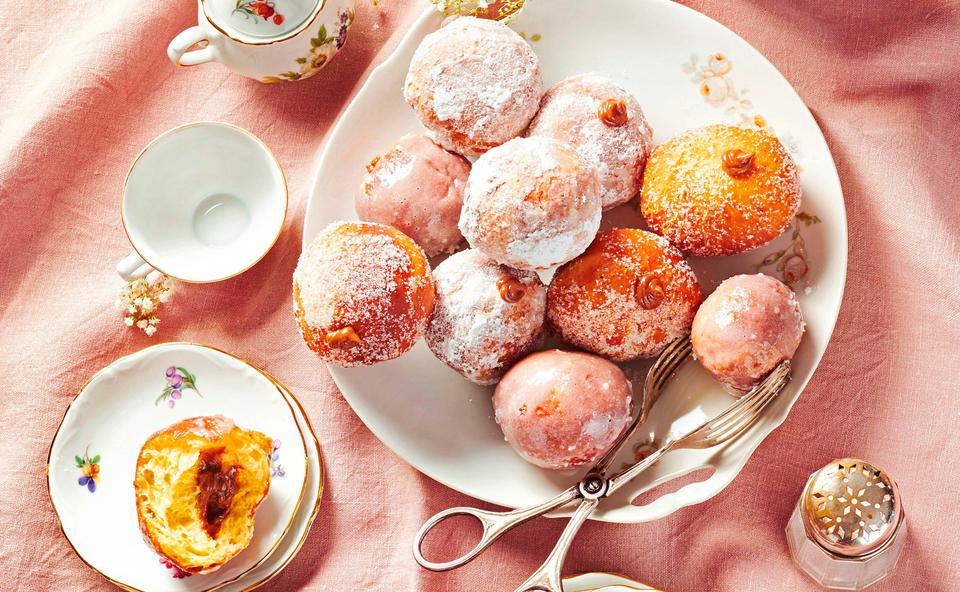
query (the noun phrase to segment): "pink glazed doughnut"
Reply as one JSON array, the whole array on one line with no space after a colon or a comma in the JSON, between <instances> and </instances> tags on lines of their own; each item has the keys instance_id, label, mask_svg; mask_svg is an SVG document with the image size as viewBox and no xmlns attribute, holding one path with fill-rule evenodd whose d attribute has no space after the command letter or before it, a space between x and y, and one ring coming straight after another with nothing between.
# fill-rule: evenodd
<instances>
[{"instance_id":1,"label":"pink glazed doughnut","mask_svg":"<svg viewBox=\"0 0 960 592\"><path fill-rule=\"evenodd\" d=\"M452 255L437 266L433 273L436 286L435 306L425 337L426 344L438 358L472 382L483 385L495 384L511 364L531 351L542 334L545 319L546 289L536 273L511 268L497 263L479 251L469 249Z\"/></svg>"},{"instance_id":2,"label":"pink glazed doughnut","mask_svg":"<svg viewBox=\"0 0 960 592\"><path fill-rule=\"evenodd\" d=\"M502 429L507 441L522 458L538 466L550 469L566 469L594 463L612 446L631 421L631 384L619 367L603 358L587 353L556 350L549 350L530 355L512 367L497 386L493 400L496 421Z\"/></svg>"},{"instance_id":3,"label":"pink glazed doughnut","mask_svg":"<svg viewBox=\"0 0 960 592\"><path fill-rule=\"evenodd\" d=\"M587 164L598 168L602 207L606 210L627 202L640 192L643 169L652 148L652 129L635 97L614 81L596 74L582 74L565 79L551 88L543 97L540 109L526 132L527 136L545 136L570 143Z\"/></svg>"},{"instance_id":4,"label":"pink glazed doughnut","mask_svg":"<svg viewBox=\"0 0 960 592\"><path fill-rule=\"evenodd\" d=\"M735 394L744 394L761 381L781 362L792 358L798 347L805 327L800 307L792 290L778 280L762 274L734 276L725 280L702 304L693 321L691 338L694 355L713 376Z\"/></svg>"},{"instance_id":5,"label":"pink glazed doughnut","mask_svg":"<svg viewBox=\"0 0 960 592\"><path fill-rule=\"evenodd\" d=\"M464 157L446 151L424 135L405 135L388 152L373 159L366 167L367 171L355 199L355 209L362 220L390 225L411 237L431 257L456 250L464 241L457 226L462 204L462 195L470 169L470 163Z\"/></svg>"},{"instance_id":6,"label":"pink glazed doughnut","mask_svg":"<svg viewBox=\"0 0 960 592\"><path fill-rule=\"evenodd\" d=\"M500 263L520 269L534 270L545 269L567 262L583 252L593 240L599 228L601 217L601 209L596 170L585 164L570 145L549 138L534 137L514 139L485 153L475 162L468 179L459 226L468 243Z\"/></svg>"},{"instance_id":7,"label":"pink glazed doughnut","mask_svg":"<svg viewBox=\"0 0 960 592\"><path fill-rule=\"evenodd\" d=\"M527 126L537 110L543 87L538 58L528 44L513 30L498 21L469 17L460 17L448 21L438 30L425 37L413 56L404 85L404 98L415 111L421 122L444 148L469 156L478 155L519 135Z\"/></svg>"}]
</instances>

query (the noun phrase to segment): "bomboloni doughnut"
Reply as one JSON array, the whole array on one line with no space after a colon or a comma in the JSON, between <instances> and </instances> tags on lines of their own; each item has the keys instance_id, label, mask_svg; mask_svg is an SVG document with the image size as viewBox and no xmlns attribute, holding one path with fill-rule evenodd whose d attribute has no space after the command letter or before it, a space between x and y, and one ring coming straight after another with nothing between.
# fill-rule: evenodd
<instances>
[{"instance_id":1,"label":"bomboloni doughnut","mask_svg":"<svg viewBox=\"0 0 960 592\"><path fill-rule=\"evenodd\" d=\"M423 124L443 147L467 156L478 155L519 135L527 126L537 110L542 90L542 80L537 56L526 42L513 30L498 21L469 17L461 17L448 21L438 30L425 37L413 56L404 85L404 96Z\"/></svg>"},{"instance_id":2,"label":"bomboloni doughnut","mask_svg":"<svg viewBox=\"0 0 960 592\"><path fill-rule=\"evenodd\" d=\"M273 450L271 439L259 432L240 429L230 420L220 416L187 418L151 436L142 447L137 460L134 483L138 521L144 537L156 552L185 572L195 574L214 571L245 549L251 541L256 510L269 491L270 481L269 457Z\"/></svg>"},{"instance_id":3,"label":"bomboloni doughnut","mask_svg":"<svg viewBox=\"0 0 960 592\"><path fill-rule=\"evenodd\" d=\"M595 168L586 165L570 145L549 138L532 137L514 139L484 154L475 162L468 179L459 225L461 231L471 247L478 249L500 263L521 269L546 269L568 261L582 252L592 241L599 227L601 215L598 183Z\"/></svg>"},{"instance_id":4,"label":"bomboloni doughnut","mask_svg":"<svg viewBox=\"0 0 960 592\"><path fill-rule=\"evenodd\" d=\"M430 257L454 251L464 241L457 226L462 204L462 194L471 165L464 157L446 151L424 135L408 135L403 137L386 153L373 159L369 164L355 200L356 211L361 219L393 226L413 239Z\"/></svg>"},{"instance_id":5,"label":"bomboloni doughnut","mask_svg":"<svg viewBox=\"0 0 960 592\"><path fill-rule=\"evenodd\" d=\"M712 294L706 298L696 315L692 328L691 339L694 355L713 376L735 393L745 393L759 383L782 361L791 359L799 346L804 329L802 313L793 291L781 282L763 274L733 276L722 282Z\"/></svg>"},{"instance_id":6,"label":"bomboloni doughnut","mask_svg":"<svg viewBox=\"0 0 960 592\"><path fill-rule=\"evenodd\" d=\"M584 74L568 78L553 86L543 97L539 111L525 134L529 136L545 136L570 143L587 164L597 167L601 191L602 209L607 210L630 200L639 193L644 165L652 147L652 129L646 120L637 99L618 84L607 78L596 74Z\"/></svg>"},{"instance_id":7,"label":"bomboloni doughnut","mask_svg":"<svg viewBox=\"0 0 960 592\"><path fill-rule=\"evenodd\" d=\"M302 253L293 277L293 292L295 317L302 335L309 347L328 363L342 367L369 365L395 358L406 352L425 331L434 304L434 286L428 261L421 248L399 230L386 225L363 222L334 222L321 231Z\"/></svg>"},{"instance_id":8,"label":"bomboloni doughnut","mask_svg":"<svg viewBox=\"0 0 960 592\"><path fill-rule=\"evenodd\" d=\"M801 195L797 166L778 138L766 130L722 125L712 125L686 132L655 148L647 162L641 196L642 213L650 228L687 253L703 256L732 255L764 245L778 236L789 226L800 205Z\"/></svg>"},{"instance_id":9,"label":"bomboloni doughnut","mask_svg":"<svg viewBox=\"0 0 960 592\"><path fill-rule=\"evenodd\" d=\"M436 299L433 313L425 337L427 345L439 359L471 381L483 385L494 384L513 362L530 351L541 336L545 318L546 290L536 273L512 268L497 263L479 251L469 249L450 256L433 271L436 288Z\"/></svg>"},{"instance_id":10,"label":"bomboloni doughnut","mask_svg":"<svg viewBox=\"0 0 960 592\"><path fill-rule=\"evenodd\" d=\"M520 361L508 371L496 388L493 400L496 421L502 429L507 441L522 458L538 466L551 469L566 469L595 463L611 447L631 422L631 384L622 371L612 362L588 353L550 350L533 354Z\"/></svg>"},{"instance_id":11,"label":"bomboloni doughnut","mask_svg":"<svg viewBox=\"0 0 960 592\"><path fill-rule=\"evenodd\" d=\"M688 333L696 311L702 300L702 294L696 276L679 251L660 236L638 229L615 229L599 233L595 240L583 254L558 269L548 289L548 321L562 339L575 346L619 361L656 356L672 341Z\"/></svg>"}]
</instances>

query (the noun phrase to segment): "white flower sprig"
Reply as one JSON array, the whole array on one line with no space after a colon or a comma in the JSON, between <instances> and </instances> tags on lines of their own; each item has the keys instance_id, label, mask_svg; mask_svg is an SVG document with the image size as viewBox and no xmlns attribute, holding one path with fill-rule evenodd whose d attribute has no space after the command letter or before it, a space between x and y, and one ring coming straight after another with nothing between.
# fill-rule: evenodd
<instances>
[{"instance_id":1,"label":"white flower sprig","mask_svg":"<svg viewBox=\"0 0 960 592\"><path fill-rule=\"evenodd\" d=\"M144 278L135 279L120 288L116 306L124 312L123 323L129 327L135 326L143 330L146 335L151 336L155 334L160 320L157 315L157 311L160 305L169 301L173 287L173 280L167 276L157 271L153 271Z\"/></svg>"},{"instance_id":2,"label":"white flower sprig","mask_svg":"<svg viewBox=\"0 0 960 592\"><path fill-rule=\"evenodd\" d=\"M437 10L441 12L446 16L456 15L465 16L484 16L488 18L502 19L514 16L523 6L525 0L504 0L498 3L493 0L429 0L436 6ZM491 12L491 6L495 6L497 11Z\"/></svg>"}]
</instances>

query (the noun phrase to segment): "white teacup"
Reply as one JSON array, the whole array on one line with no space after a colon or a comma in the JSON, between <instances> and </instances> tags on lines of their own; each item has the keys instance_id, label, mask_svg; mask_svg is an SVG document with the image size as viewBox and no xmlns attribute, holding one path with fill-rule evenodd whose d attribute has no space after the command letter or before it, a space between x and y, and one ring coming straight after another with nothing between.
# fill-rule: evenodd
<instances>
[{"instance_id":1,"label":"white teacup","mask_svg":"<svg viewBox=\"0 0 960 592\"><path fill-rule=\"evenodd\" d=\"M288 201L287 186L281 167L267 146L250 132L229 124L217 122L195 122L171 129L153 140L136 158L124 182L121 213L123 225L134 251L117 265L117 272L127 280L145 276L155 269L171 277L190 282L214 282L232 277L250 268L264 256L277 240L285 218Z\"/></svg>"},{"instance_id":2,"label":"white teacup","mask_svg":"<svg viewBox=\"0 0 960 592\"><path fill-rule=\"evenodd\" d=\"M170 60L177 66L191 66L217 60L236 73L264 82L276 82L300 80L315 74L342 48L354 17L354 0L198 0L198 24L183 31L170 42L167 52Z\"/></svg>"}]
</instances>

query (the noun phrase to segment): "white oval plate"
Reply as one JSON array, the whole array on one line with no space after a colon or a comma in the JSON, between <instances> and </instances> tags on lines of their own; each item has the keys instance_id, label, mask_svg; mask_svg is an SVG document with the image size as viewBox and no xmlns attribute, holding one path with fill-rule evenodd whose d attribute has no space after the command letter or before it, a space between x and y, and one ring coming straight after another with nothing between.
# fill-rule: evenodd
<instances>
[{"instance_id":1,"label":"white oval plate","mask_svg":"<svg viewBox=\"0 0 960 592\"><path fill-rule=\"evenodd\" d=\"M276 384L284 391L284 395L294 407L297 420L307 439L307 450L308 470L306 494L295 518L293 527L283 539L275 552L263 563L255 569L245 574L242 578L223 587L217 592L246 592L263 585L278 575L293 559L301 549L308 535L318 513L322 495L323 476L319 445L308 418L301 405L289 390L273 377Z\"/></svg>"},{"instance_id":2,"label":"white oval plate","mask_svg":"<svg viewBox=\"0 0 960 592\"><path fill-rule=\"evenodd\" d=\"M802 215L784 235L765 247L734 257L690 260L706 292L730 275L761 271L782 278L779 263L789 260L790 266L807 265L809 272L794 285L807 320L807 333L795 358L792 383L749 433L722 449L673 452L602 505L593 518L618 522L640 522L661 518L678 509L713 497L732 481L767 434L782 423L819 362L834 328L846 278L847 236L844 203L834 163L818 125L792 87L764 57L730 30L693 10L665 0L605 0L597 3L574 0L530 0L513 27L525 33L540 58L546 86L575 73L597 71L618 80L637 96L654 129L655 140L660 143L686 129L717 122L752 124L763 121L782 139L800 165L803 193ZM492 418L491 389L472 385L437 360L422 342L400 359L370 367L330 371L349 404L377 437L414 467L456 490L501 506L520 507L543 501L579 479L579 473L545 471L526 463L510 449ZM352 199L369 158L386 150L402 134L423 131L410 108L403 102L401 90L408 64L421 39L439 26L443 16L430 10L416 22L392 56L376 69L342 116L321 155L305 219L303 239L305 245L330 221L356 218ZM687 364L655 409L647 425L659 436L694 425L728 405L732 399L695 364ZM665 495L644 506L631 506L630 499L662 482L702 467L716 469L710 478ZM644 226L633 202L604 214L604 226ZM629 375L641 379L647 363L627 365Z\"/></svg>"},{"instance_id":3,"label":"white oval plate","mask_svg":"<svg viewBox=\"0 0 960 592\"><path fill-rule=\"evenodd\" d=\"M306 442L291 405L277 386L261 372L236 357L212 348L185 343L169 343L151 347L118 359L94 375L69 406L51 445L48 462L48 481L50 497L64 533L79 557L97 572L126 589L156 592L209 592L243 576L268 558L292 527L305 492L307 477ZM281 444L274 454L270 492L257 512L254 535L249 547L216 572L182 578L173 577L175 570L164 566L142 536L137 520L133 482L136 462L141 446L153 433L185 418L219 414L233 419L240 428L259 430ZM192 377L196 388L182 388L179 401L167 396L167 368L177 368L177 375ZM85 476L96 463L99 476L92 489Z\"/></svg>"},{"instance_id":4,"label":"white oval plate","mask_svg":"<svg viewBox=\"0 0 960 592\"><path fill-rule=\"evenodd\" d=\"M618 574L602 572L592 572L563 578L563 592L630 592L638 590L656 591L651 587Z\"/></svg>"}]
</instances>

